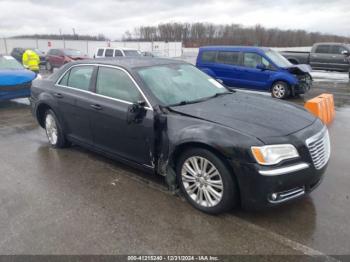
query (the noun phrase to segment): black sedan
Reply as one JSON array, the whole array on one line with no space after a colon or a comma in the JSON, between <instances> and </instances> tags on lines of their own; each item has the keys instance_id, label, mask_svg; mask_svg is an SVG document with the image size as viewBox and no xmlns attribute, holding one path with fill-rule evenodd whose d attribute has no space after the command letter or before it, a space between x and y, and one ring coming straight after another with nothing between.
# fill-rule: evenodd
<instances>
[{"instance_id":1,"label":"black sedan","mask_svg":"<svg viewBox=\"0 0 350 262\"><path fill-rule=\"evenodd\" d=\"M179 186L189 202L198 209L210 213L219 213L230 209L239 204L247 208L259 208L276 205L302 197L317 187L321 180L330 156L330 143L327 129L321 122L301 107L256 95L246 94L227 89L219 83L193 66L180 61L154 58L123 58L116 60L94 60L69 63L45 80L34 81L31 100L33 112L39 123L46 131L49 142L53 147L60 148L75 143L136 167L165 176L168 183L174 187Z\"/></svg>"}]
</instances>

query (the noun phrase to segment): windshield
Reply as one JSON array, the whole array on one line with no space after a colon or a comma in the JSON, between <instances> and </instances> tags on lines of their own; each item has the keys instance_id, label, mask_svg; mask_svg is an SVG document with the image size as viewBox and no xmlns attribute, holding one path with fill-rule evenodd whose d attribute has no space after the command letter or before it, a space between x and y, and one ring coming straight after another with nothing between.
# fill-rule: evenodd
<instances>
[{"instance_id":1,"label":"windshield","mask_svg":"<svg viewBox=\"0 0 350 262\"><path fill-rule=\"evenodd\" d=\"M279 67L283 67L283 68L292 66L292 64L284 57L279 53L273 50L267 50L269 51L265 51L266 56L271 59L272 62Z\"/></svg>"},{"instance_id":2,"label":"windshield","mask_svg":"<svg viewBox=\"0 0 350 262\"><path fill-rule=\"evenodd\" d=\"M9 56L0 56L0 70L17 70L24 69L24 67L16 60L13 57Z\"/></svg>"},{"instance_id":3,"label":"windshield","mask_svg":"<svg viewBox=\"0 0 350 262\"><path fill-rule=\"evenodd\" d=\"M78 50L69 49L67 50L68 49L64 50L65 55L70 56L80 56L83 54Z\"/></svg>"},{"instance_id":4,"label":"windshield","mask_svg":"<svg viewBox=\"0 0 350 262\"><path fill-rule=\"evenodd\" d=\"M175 105L184 102L191 102L214 96L214 95L227 92L228 90L218 82L198 69L191 65L183 64L177 65L166 65L143 68L138 70L138 74L147 86L162 104L166 106Z\"/></svg>"},{"instance_id":5,"label":"windshield","mask_svg":"<svg viewBox=\"0 0 350 262\"><path fill-rule=\"evenodd\" d=\"M40 56L44 55L43 51L42 51L38 49L34 48L35 49L31 49Z\"/></svg>"},{"instance_id":6,"label":"windshield","mask_svg":"<svg viewBox=\"0 0 350 262\"><path fill-rule=\"evenodd\" d=\"M127 56L143 56L136 50L123 50L123 51L126 57Z\"/></svg>"}]
</instances>

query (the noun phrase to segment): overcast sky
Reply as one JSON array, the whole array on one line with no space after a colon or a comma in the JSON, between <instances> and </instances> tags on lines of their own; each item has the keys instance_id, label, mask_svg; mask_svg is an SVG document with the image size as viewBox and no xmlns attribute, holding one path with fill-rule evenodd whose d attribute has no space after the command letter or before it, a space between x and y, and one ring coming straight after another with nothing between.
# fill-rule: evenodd
<instances>
[{"instance_id":1,"label":"overcast sky","mask_svg":"<svg viewBox=\"0 0 350 262\"><path fill-rule=\"evenodd\" d=\"M120 39L124 32L140 25L154 25L167 22L197 22L228 23L237 23L247 26L258 24L268 27L276 27L282 29L300 29L350 36L350 0L344 0L247 0L222 0L215 1L209 0L73 0L0 0L0 37L24 34L46 33L53 34L59 33L60 27L64 33L72 33L73 26L78 34L95 34L102 33L112 39Z\"/></svg>"}]
</instances>

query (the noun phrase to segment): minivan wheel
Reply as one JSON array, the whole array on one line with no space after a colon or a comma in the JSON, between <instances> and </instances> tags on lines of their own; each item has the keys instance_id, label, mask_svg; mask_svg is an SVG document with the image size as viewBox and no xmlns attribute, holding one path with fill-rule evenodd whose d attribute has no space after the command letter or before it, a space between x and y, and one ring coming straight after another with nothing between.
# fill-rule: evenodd
<instances>
[{"instance_id":1,"label":"minivan wheel","mask_svg":"<svg viewBox=\"0 0 350 262\"><path fill-rule=\"evenodd\" d=\"M54 71L53 70L53 68L50 62L46 62L46 70L50 72Z\"/></svg>"},{"instance_id":2,"label":"minivan wheel","mask_svg":"<svg viewBox=\"0 0 350 262\"><path fill-rule=\"evenodd\" d=\"M290 90L288 84L282 81L278 81L274 83L271 89L271 91L272 97L276 98L281 99L287 98L290 94Z\"/></svg>"},{"instance_id":3,"label":"minivan wheel","mask_svg":"<svg viewBox=\"0 0 350 262\"><path fill-rule=\"evenodd\" d=\"M217 214L232 209L237 203L237 186L233 177L229 170L221 159L209 150L198 148L194 148L187 151L181 155L177 165L177 175L178 183L186 199L196 208L204 212L212 214Z\"/></svg>"},{"instance_id":4,"label":"minivan wheel","mask_svg":"<svg viewBox=\"0 0 350 262\"><path fill-rule=\"evenodd\" d=\"M44 121L46 133L49 141L50 145L56 148L62 148L68 145L67 141L66 140L60 124L55 114L52 110L48 110L45 115Z\"/></svg>"}]
</instances>

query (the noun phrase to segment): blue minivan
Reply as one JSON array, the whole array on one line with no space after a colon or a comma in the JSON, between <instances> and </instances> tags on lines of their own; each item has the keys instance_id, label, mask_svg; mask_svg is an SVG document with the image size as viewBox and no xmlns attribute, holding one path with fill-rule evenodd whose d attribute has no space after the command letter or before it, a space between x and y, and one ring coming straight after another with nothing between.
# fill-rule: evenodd
<instances>
[{"instance_id":1,"label":"blue minivan","mask_svg":"<svg viewBox=\"0 0 350 262\"><path fill-rule=\"evenodd\" d=\"M204 72L216 79L221 80L227 87L252 89L262 91L271 92L272 96L276 98L283 99L288 97L306 93L311 87L312 83L312 78L310 74L311 68L307 65L293 65L285 58L277 52L269 48L234 46L207 46L209 47L200 47L196 63L196 66Z\"/></svg>"}]
</instances>

